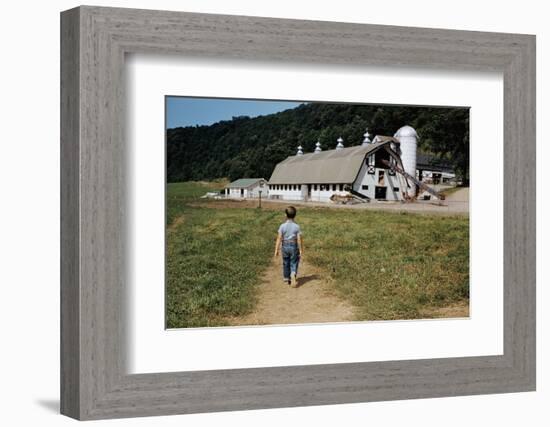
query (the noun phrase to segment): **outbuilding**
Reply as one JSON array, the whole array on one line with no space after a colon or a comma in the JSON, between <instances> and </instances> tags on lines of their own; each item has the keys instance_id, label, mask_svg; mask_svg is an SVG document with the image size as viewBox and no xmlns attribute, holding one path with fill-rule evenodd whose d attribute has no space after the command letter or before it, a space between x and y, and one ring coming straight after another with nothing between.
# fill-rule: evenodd
<instances>
[{"instance_id":1,"label":"outbuilding","mask_svg":"<svg viewBox=\"0 0 550 427\"><path fill-rule=\"evenodd\" d=\"M456 175L451 164L432 155L424 153L417 153L417 178L422 181L428 184L439 184L448 185L457 183Z\"/></svg>"},{"instance_id":2,"label":"outbuilding","mask_svg":"<svg viewBox=\"0 0 550 427\"><path fill-rule=\"evenodd\" d=\"M267 189L266 180L262 178L243 178L232 182L227 186L225 187L224 192L225 196L229 198L259 198L262 192L263 196L267 197Z\"/></svg>"}]
</instances>

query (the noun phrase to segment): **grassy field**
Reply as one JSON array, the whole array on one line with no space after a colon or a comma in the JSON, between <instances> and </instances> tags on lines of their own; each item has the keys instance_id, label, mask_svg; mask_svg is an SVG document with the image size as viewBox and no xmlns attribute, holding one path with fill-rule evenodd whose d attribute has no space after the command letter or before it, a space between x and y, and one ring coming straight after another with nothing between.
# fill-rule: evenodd
<instances>
[{"instance_id":1,"label":"grassy field","mask_svg":"<svg viewBox=\"0 0 550 427\"><path fill-rule=\"evenodd\" d=\"M415 319L440 307L467 302L469 297L469 221L467 217L324 208L300 208L297 219L304 233L307 261L324 270L336 293L356 306L356 320ZM171 328L227 325L229 318L244 315L253 310L257 299L256 290L261 273L270 265L276 231L283 218L281 210L240 207L220 207L215 199L194 207L192 202L207 191L224 187L219 183L185 183L169 184L167 194L167 326Z\"/></svg>"},{"instance_id":2,"label":"grassy field","mask_svg":"<svg viewBox=\"0 0 550 427\"><path fill-rule=\"evenodd\" d=\"M464 217L447 217L400 213L366 211L338 212L315 211L304 214L301 219L302 226L307 232L308 258L310 262L323 268L331 275L336 289L341 295L358 307L358 320L410 319L419 317L425 310L463 302L469 298L469 241L468 219Z\"/></svg>"},{"instance_id":3,"label":"grassy field","mask_svg":"<svg viewBox=\"0 0 550 427\"><path fill-rule=\"evenodd\" d=\"M259 275L268 265L270 261L273 232L270 228L271 223L276 223L276 213L253 209L213 209L189 206L189 202L208 191L216 189L218 184L190 183L168 184L167 199L167 326L171 328L225 325L227 317L243 315L252 310L256 301L254 291Z\"/></svg>"}]
</instances>

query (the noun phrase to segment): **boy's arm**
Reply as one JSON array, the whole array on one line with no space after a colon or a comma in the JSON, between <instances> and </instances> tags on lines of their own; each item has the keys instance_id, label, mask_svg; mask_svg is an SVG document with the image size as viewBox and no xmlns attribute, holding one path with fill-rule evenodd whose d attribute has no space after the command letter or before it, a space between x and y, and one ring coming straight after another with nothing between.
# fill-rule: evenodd
<instances>
[{"instance_id":1,"label":"boy's arm","mask_svg":"<svg viewBox=\"0 0 550 427\"><path fill-rule=\"evenodd\" d=\"M303 242L302 235L301 233L297 235L298 240L298 244L300 255L300 257L303 257L304 255L304 247Z\"/></svg>"},{"instance_id":2,"label":"boy's arm","mask_svg":"<svg viewBox=\"0 0 550 427\"><path fill-rule=\"evenodd\" d=\"M281 233L278 233L275 245L275 250L274 255L275 257L278 256L279 252L279 250L281 243Z\"/></svg>"}]
</instances>

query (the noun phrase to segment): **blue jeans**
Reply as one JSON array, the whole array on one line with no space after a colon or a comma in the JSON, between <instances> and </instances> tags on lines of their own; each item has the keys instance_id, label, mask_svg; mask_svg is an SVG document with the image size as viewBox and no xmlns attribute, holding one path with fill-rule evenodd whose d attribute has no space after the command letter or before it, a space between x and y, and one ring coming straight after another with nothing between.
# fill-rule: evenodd
<instances>
[{"instance_id":1,"label":"blue jeans","mask_svg":"<svg viewBox=\"0 0 550 427\"><path fill-rule=\"evenodd\" d=\"M283 276L284 280L290 280L291 273L295 273L297 275L298 271L298 267L300 259L300 255L299 250L297 243L291 242L282 242Z\"/></svg>"}]
</instances>

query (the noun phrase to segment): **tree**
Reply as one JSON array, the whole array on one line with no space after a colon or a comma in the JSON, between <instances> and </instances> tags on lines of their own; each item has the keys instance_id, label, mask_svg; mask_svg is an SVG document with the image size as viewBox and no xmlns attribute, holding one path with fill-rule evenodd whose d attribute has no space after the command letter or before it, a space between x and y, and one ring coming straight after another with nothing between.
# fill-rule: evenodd
<instances>
[{"instance_id":1,"label":"tree","mask_svg":"<svg viewBox=\"0 0 550 427\"><path fill-rule=\"evenodd\" d=\"M245 177L261 177L269 179L276 164L288 157L296 154L297 145L302 145L305 153L314 151L316 140L321 141L324 150L335 148L337 137L343 136L345 147L361 145L366 126L372 135L392 135L402 126L408 124L416 129L420 137L419 147L423 150L436 155L452 164L457 174L467 183L469 175L469 109L462 108L415 107L320 103L307 103L293 109L274 114L254 118L238 117L206 126L181 127L167 130L167 176L169 182L188 180L211 179L228 177L232 180Z\"/></svg>"}]
</instances>

